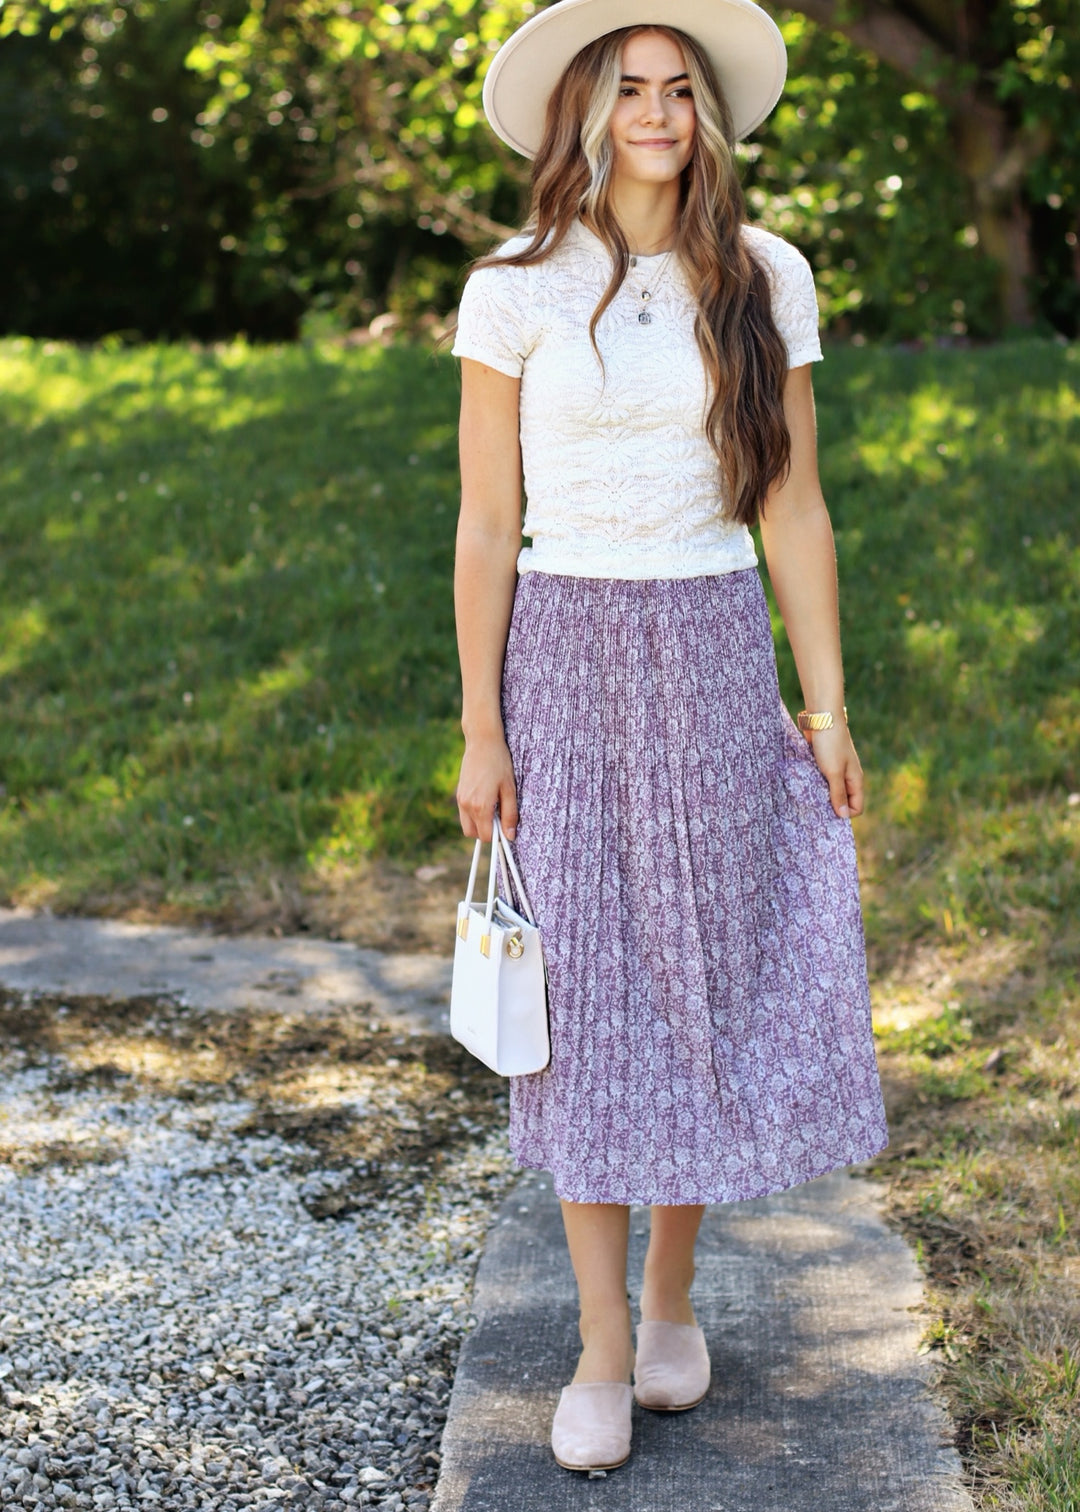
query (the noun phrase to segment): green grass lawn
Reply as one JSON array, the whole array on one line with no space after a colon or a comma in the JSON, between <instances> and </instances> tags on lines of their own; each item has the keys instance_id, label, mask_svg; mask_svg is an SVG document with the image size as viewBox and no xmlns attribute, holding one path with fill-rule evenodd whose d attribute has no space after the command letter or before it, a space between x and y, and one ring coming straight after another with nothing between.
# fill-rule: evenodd
<instances>
[{"instance_id":1,"label":"green grass lawn","mask_svg":"<svg viewBox=\"0 0 1080 1512\"><path fill-rule=\"evenodd\" d=\"M457 690L451 623L450 575L455 501L455 364L419 349L139 349L106 353L11 340L0 344L0 667L5 715L0 732L0 887L7 896L66 907L149 889L175 906L210 909L262 867L310 869L374 853L416 856L454 832ZM880 939L899 909L906 943L914 932L997 929L1019 909L1076 901L1076 877L1057 865L1069 843L1068 793L1080 785L1080 559L1074 526L1080 415L1077 351L1036 342L978 352L831 352L818 377L823 472L837 527L851 714L881 822L895 824L894 874L946 837L929 916L924 883L871 898L869 933ZM999 817L989 837L980 814L989 805Z\"/></svg>"},{"instance_id":2,"label":"green grass lawn","mask_svg":"<svg viewBox=\"0 0 1080 1512\"><path fill-rule=\"evenodd\" d=\"M455 364L418 348L148 349L105 351L13 340L0 343L0 894L8 901L223 920L242 896L279 879L316 892L383 856L405 863L460 853L452 795L459 749L450 585L455 497ZM1033 341L982 350L908 352L832 349L817 375L823 475L837 530L851 724L869 775L869 813L857 828L882 1064L888 1081L893 1144L877 1169L889 1181L896 1218L920 1245L934 1291L931 1329L981 1506L1074 1512L1080 1504L1080 1324L1077 1213L1080 1209L1080 570L1076 494L1080 470L1080 349ZM799 706L789 658L781 648L785 695Z\"/></svg>"},{"instance_id":3,"label":"green grass lawn","mask_svg":"<svg viewBox=\"0 0 1080 1512\"><path fill-rule=\"evenodd\" d=\"M205 914L265 868L313 868L375 851L415 853L452 830L457 695L450 588L455 490L455 379L451 363L411 349L353 351L149 348L111 353L10 342L0 346L3 429L0 660L5 716L0 734L0 888L11 897L68 907L108 898L152 897Z\"/></svg>"}]
</instances>

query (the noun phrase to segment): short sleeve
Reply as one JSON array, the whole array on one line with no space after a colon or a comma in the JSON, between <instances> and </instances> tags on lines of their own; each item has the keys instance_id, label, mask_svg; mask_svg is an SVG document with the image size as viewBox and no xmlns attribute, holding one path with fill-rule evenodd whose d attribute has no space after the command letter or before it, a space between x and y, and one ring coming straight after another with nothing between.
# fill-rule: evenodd
<instances>
[{"instance_id":1,"label":"short sleeve","mask_svg":"<svg viewBox=\"0 0 1080 1512\"><path fill-rule=\"evenodd\" d=\"M818 330L819 315L812 269L803 254L782 238L759 227L747 225L743 230L751 248L768 270L771 286L773 319L787 348L789 368L823 359Z\"/></svg>"},{"instance_id":2,"label":"short sleeve","mask_svg":"<svg viewBox=\"0 0 1080 1512\"><path fill-rule=\"evenodd\" d=\"M781 243L783 251L774 264L773 316L779 331L787 347L789 368L821 360L823 356L819 336L819 314L812 269L807 259L790 244Z\"/></svg>"},{"instance_id":3,"label":"short sleeve","mask_svg":"<svg viewBox=\"0 0 1080 1512\"><path fill-rule=\"evenodd\" d=\"M532 342L529 330L528 268L490 265L472 272L466 283L459 306L456 331L452 351L455 356L475 360L511 377L520 377Z\"/></svg>"}]
</instances>

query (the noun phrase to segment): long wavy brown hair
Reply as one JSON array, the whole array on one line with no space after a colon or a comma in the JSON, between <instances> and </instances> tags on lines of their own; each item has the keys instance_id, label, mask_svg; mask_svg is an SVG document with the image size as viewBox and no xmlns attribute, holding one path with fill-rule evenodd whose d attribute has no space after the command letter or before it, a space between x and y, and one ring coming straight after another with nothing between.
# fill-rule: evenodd
<instances>
[{"instance_id":1,"label":"long wavy brown hair","mask_svg":"<svg viewBox=\"0 0 1080 1512\"><path fill-rule=\"evenodd\" d=\"M703 424L717 458L727 514L738 523L756 524L773 482L787 476L791 444L782 401L787 352L772 316L768 277L739 231L746 218L745 202L734 158L731 116L707 56L692 38L671 27L651 25L614 30L584 47L568 65L548 100L544 136L533 165L530 209L525 228L531 243L513 255L492 254L479 260L476 267L506 263L521 266L542 262L556 251L580 215L599 236L612 256L612 276L590 320L590 337L596 349L596 326L626 277L631 253L613 209L613 155L609 127L621 83L622 49L629 38L645 31L668 36L682 50L695 104L696 128L692 157L682 175L681 204L673 249L698 297L695 334L707 374L709 399Z\"/></svg>"}]
</instances>

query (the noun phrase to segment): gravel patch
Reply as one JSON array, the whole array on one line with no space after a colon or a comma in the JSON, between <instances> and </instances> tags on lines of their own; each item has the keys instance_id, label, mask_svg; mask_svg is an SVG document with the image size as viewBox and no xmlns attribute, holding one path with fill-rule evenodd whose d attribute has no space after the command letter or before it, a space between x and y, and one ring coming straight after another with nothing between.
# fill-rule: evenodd
<instances>
[{"instance_id":1,"label":"gravel patch","mask_svg":"<svg viewBox=\"0 0 1080 1512\"><path fill-rule=\"evenodd\" d=\"M0 1506L96 1509L294 1507L328 1510L372 1506L424 1512L433 1490L450 1383L461 1339L471 1326L471 1282L486 1228L515 1173L505 1143L505 1088L443 1036L406 1036L367 1020L361 1010L302 1021L278 1014L200 1015L168 1001L5 999L0 1010Z\"/></svg>"}]
</instances>

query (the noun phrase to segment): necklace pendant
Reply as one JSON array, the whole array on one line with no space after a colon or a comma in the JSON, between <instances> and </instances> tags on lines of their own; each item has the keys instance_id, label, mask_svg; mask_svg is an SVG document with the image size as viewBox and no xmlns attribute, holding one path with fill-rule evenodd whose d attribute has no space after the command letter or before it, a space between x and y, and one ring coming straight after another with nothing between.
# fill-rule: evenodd
<instances>
[{"instance_id":1,"label":"necklace pendant","mask_svg":"<svg viewBox=\"0 0 1080 1512\"><path fill-rule=\"evenodd\" d=\"M652 320L651 315L645 310L641 310L638 315L638 323L644 325L650 324Z\"/></svg>"}]
</instances>

